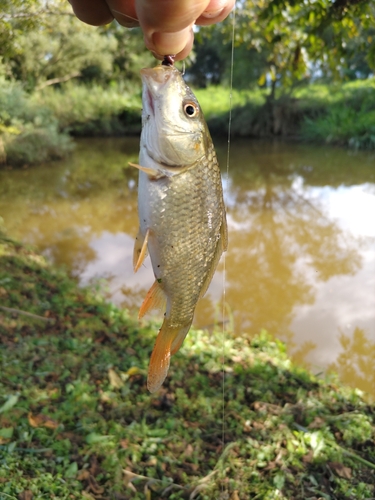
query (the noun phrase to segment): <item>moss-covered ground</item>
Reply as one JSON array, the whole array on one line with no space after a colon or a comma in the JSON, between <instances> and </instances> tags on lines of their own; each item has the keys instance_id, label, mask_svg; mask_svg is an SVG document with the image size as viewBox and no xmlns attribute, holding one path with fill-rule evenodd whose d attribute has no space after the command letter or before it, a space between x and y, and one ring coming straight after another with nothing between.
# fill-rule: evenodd
<instances>
[{"instance_id":1,"label":"moss-covered ground","mask_svg":"<svg viewBox=\"0 0 375 500\"><path fill-rule=\"evenodd\" d=\"M282 344L262 332L253 341L199 331L191 331L180 352L173 357L168 378L159 393L150 396L145 385L148 362L157 329L156 325L136 323L123 311L104 301L97 292L79 288L63 271L52 268L35 252L8 239L4 235L0 237L0 499L146 499L310 499L355 500L375 498L375 408L364 401L358 391L343 387L333 379L319 379L291 363Z\"/></svg>"}]
</instances>

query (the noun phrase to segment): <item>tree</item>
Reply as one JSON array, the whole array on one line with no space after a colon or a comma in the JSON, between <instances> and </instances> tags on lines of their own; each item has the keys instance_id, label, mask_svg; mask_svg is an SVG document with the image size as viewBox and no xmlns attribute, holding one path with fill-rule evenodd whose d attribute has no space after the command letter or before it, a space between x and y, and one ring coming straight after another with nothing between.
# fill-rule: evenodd
<instances>
[{"instance_id":1,"label":"tree","mask_svg":"<svg viewBox=\"0 0 375 500\"><path fill-rule=\"evenodd\" d=\"M75 17L67 1L59 0L51 0L47 2L40 0L31 0L15 2L0 0L0 5L2 9L0 35L0 55L8 75L23 81L28 89L41 88L49 85L61 83L73 78L79 78L85 82L96 80L107 83L113 79L132 79L139 71L139 66L148 65L152 57L145 48L139 30L128 30L115 23L102 27L94 27L84 24ZM1 45L1 40L7 41Z\"/></svg>"},{"instance_id":2,"label":"tree","mask_svg":"<svg viewBox=\"0 0 375 500\"><path fill-rule=\"evenodd\" d=\"M253 49L263 56L263 68L259 67L259 84L270 83L272 99L279 83L289 88L297 82L319 76L324 76L331 79L348 75L348 66L361 54L357 61L362 73L367 76L375 67L375 5L369 0L337 0L333 2L329 0L246 0L238 4L235 42L237 46L245 46L248 50ZM229 37L230 29L227 25L225 34Z\"/></svg>"}]
</instances>

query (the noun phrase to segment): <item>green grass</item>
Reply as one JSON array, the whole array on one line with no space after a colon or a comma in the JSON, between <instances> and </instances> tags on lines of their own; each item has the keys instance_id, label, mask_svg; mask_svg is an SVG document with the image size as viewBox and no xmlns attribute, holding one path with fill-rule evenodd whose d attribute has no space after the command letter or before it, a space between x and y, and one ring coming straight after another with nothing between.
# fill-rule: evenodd
<instances>
[{"instance_id":1,"label":"green grass","mask_svg":"<svg viewBox=\"0 0 375 500\"><path fill-rule=\"evenodd\" d=\"M0 499L23 499L28 491L34 498L85 499L227 499L361 499L374 497L375 443L374 407L365 402L358 391L340 386L335 379L319 379L290 362L283 344L262 331L255 339L225 337L224 346L222 332L191 331L180 352L172 358L170 373L161 390L152 396L147 392L145 383L149 358L157 330L155 325L135 322L123 311L103 301L98 290L79 289L63 271L52 268L35 252L2 236L0 240L0 288L1 306L34 314L30 316L0 309L1 364L0 405ZM225 348L225 375L224 402L222 395L222 355Z\"/></svg>"}]
</instances>

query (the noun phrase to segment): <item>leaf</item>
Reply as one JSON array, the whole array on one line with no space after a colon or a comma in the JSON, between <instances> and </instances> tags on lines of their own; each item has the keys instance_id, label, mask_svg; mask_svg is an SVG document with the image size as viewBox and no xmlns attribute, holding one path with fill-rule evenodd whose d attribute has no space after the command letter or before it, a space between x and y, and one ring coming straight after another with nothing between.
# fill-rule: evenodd
<instances>
[{"instance_id":1,"label":"leaf","mask_svg":"<svg viewBox=\"0 0 375 500\"><path fill-rule=\"evenodd\" d=\"M14 431L13 427L7 427L9 428L4 428L0 429L0 437L6 439L11 439L13 435L13 431Z\"/></svg>"},{"instance_id":2,"label":"leaf","mask_svg":"<svg viewBox=\"0 0 375 500\"><path fill-rule=\"evenodd\" d=\"M94 432L89 434L86 437L86 443L91 445L92 444L102 442L107 440L112 436L102 435Z\"/></svg>"},{"instance_id":3,"label":"leaf","mask_svg":"<svg viewBox=\"0 0 375 500\"><path fill-rule=\"evenodd\" d=\"M136 375L142 372L142 370L138 367L134 366L130 368L127 370L126 374L130 376Z\"/></svg>"},{"instance_id":4,"label":"leaf","mask_svg":"<svg viewBox=\"0 0 375 500\"><path fill-rule=\"evenodd\" d=\"M78 466L76 462L72 462L66 470L65 473L65 477L68 478L75 478L78 472Z\"/></svg>"},{"instance_id":5,"label":"leaf","mask_svg":"<svg viewBox=\"0 0 375 500\"><path fill-rule=\"evenodd\" d=\"M42 414L36 415L32 415L32 413L28 413L28 420L30 425L35 428L42 427L48 428L51 429L55 429L59 427L59 423L51 418L47 416Z\"/></svg>"},{"instance_id":6,"label":"leaf","mask_svg":"<svg viewBox=\"0 0 375 500\"><path fill-rule=\"evenodd\" d=\"M108 370L108 374L110 385L114 388L120 388L124 385L123 382L118 374L111 368Z\"/></svg>"},{"instance_id":7,"label":"leaf","mask_svg":"<svg viewBox=\"0 0 375 500\"><path fill-rule=\"evenodd\" d=\"M266 81L266 73L264 73L259 77L258 81L258 85L261 86L265 85Z\"/></svg>"},{"instance_id":8,"label":"leaf","mask_svg":"<svg viewBox=\"0 0 375 500\"><path fill-rule=\"evenodd\" d=\"M348 467L346 467L342 464L338 462L329 462L329 464L328 464L335 473L341 478L350 480L352 477L352 469Z\"/></svg>"},{"instance_id":9,"label":"leaf","mask_svg":"<svg viewBox=\"0 0 375 500\"><path fill-rule=\"evenodd\" d=\"M20 395L17 394L9 396L8 400L0 407L0 413L5 413L17 404L19 397L19 396Z\"/></svg>"},{"instance_id":10,"label":"leaf","mask_svg":"<svg viewBox=\"0 0 375 500\"><path fill-rule=\"evenodd\" d=\"M18 500L32 500L33 498L33 494L31 490L26 490L18 494Z\"/></svg>"}]
</instances>

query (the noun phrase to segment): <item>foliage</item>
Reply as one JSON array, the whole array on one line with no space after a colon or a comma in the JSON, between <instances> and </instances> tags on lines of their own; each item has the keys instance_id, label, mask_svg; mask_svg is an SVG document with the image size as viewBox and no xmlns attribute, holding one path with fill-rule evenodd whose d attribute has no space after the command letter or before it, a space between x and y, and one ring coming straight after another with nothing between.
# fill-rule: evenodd
<instances>
[{"instance_id":1,"label":"foliage","mask_svg":"<svg viewBox=\"0 0 375 500\"><path fill-rule=\"evenodd\" d=\"M285 90L300 82L318 78L331 79L366 77L371 75L375 67L375 28L374 3L368 0L358 2L349 0L344 2L325 0L265 0L247 0L238 4L236 19L235 41L236 46L257 52L256 66L258 70L259 85L270 85L272 99L278 86L282 85ZM231 37L232 28L230 23L225 23L222 29L227 40Z\"/></svg>"},{"instance_id":2,"label":"foliage","mask_svg":"<svg viewBox=\"0 0 375 500\"><path fill-rule=\"evenodd\" d=\"M35 104L49 108L58 121L60 129L75 135L117 135L127 132L139 133L141 122L140 118L141 104L140 92L131 91L122 85L112 85L106 88L96 85L89 86L81 85L66 85L62 90L49 88L33 95L32 100Z\"/></svg>"},{"instance_id":3,"label":"foliage","mask_svg":"<svg viewBox=\"0 0 375 500\"><path fill-rule=\"evenodd\" d=\"M140 67L151 64L152 56L146 51L140 30L127 30L114 23L107 27L93 27L80 22L74 15L68 2L61 0L51 0L47 3L40 0L29 0L25 2L12 3L5 0L0 0L4 4L0 18L3 22L0 26L0 42L2 38L7 40L0 48L0 55L6 67L8 75L23 81L29 90L62 83L76 77L85 82L94 82L109 83L112 79L121 80L131 80L137 75Z\"/></svg>"},{"instance_id":4,"label":"foliage","mask_svg":"<svg viewBox=\"0 0 375 500\"><path fill-rule=\"evenodd\" d=\"M375 80L370 79L337 84L311 84L296 88L291 96L285 95L281 89L277 91L273 102L267 99L266 90L232 90L232 136L248 136L259 137L279 135L284 136L299 136L306 140L343 145L359 149L374 149L375 110ZM215 134L227 134L229 119L229 89L211 86L206 89L197 90L196 94L207 119L211 132Z\"/></svg>"},{"instance_id":5,"label":"foliage","mask_svg":"<svg viewBox=\"0 0 375 500\"><path fill-rule=\"evenodd\" d=\"M34 104L18 83L10 82L0 76L0 164L5 163L19 165L45 161L61 157L67 154L72 148L72 144L67 134L58 132L58 122L51 112L47 107Z\"/></svg>"},{"instance_id":6,"label":"foliage","mask_svg":"<svg viewBox=\"0 0 375 500\"><path fill-rule=\"evenodd\" d=\"M241 338L234 339L219 333L191 332L180 353L173 357L170 374L162 389L155 395L148 394L145 387L147 365L156 331L152 325L137 326L126 313L103 301L98 292L81 289L61 271L51 268L38 254L2 236L0 242L0 292L4 306L13 310L1 310L0 321L2 378L0 388L0 473L2 493L12 497L49 495L53 498L112 498L121 499L184 498L216 499L233 498L306 498L310 496L329 498L366 498L374 496L374 409L363 401L357 391L339 387L335 381L320 380L292 364L286 357L284 346L263 332L251 342ZM224 400L222 396L223 351L225 355Z\"/></svg>"},{"instance_id":7,"label":"foliage","mask_svg":"<svg viewBox=\"0 0 375 500\"><path fill-rule=\"evenodd\" d=\"M328 93L329 88L325 88L325 96L320 98L322 87L318 87L318 92L315 93L316 99L321 99L323 103L328 101L330 105L322 106L320 112L306 117L302 129L302 136L307 139L322 142L339 144L358 149L375 149L375 80L368 80L363 82L359 81L355 82L351 82L335 88L333 92Z\"/></svg>"}]
</instances>

